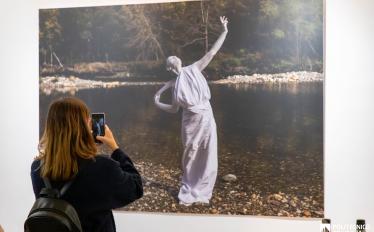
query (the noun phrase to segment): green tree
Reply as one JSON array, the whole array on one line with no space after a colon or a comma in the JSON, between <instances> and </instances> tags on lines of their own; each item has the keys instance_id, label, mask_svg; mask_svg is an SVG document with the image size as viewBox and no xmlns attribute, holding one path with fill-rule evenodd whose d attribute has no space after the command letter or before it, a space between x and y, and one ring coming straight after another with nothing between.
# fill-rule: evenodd
<instances>
[{"instance_id":1,"label":"green tree","mask_svg":"<svg viewBox=\"0 0 374 232\"><path fill-rule=\"evenodd\" d=\"M39 29L40 27L39 34L39 46L41 55L42 63L44 64L48 64L48 53L49 55L49 59L50 65L53 65L53 59L54 49L61 41L62 28L58 21L59 11L60 10L54 9L50 10L40 10L39 21L40 22Z\"/></svg>"}]
</instances>

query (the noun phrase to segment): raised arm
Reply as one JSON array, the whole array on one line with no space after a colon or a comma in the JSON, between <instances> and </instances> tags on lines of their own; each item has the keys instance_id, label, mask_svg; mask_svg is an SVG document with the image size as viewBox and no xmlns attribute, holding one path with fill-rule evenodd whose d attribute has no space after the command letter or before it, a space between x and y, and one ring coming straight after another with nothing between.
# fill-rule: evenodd
<instances>
[{"instance_id":1,"label":"raised arm","mask_svg":"<svg viewBox=\"0 0 374 232\"><path fill-rule=\"evenodd\" d=\"M162 93L166 90L170 88L175 84L175 80L173 80L168 82L155 94L154 99L155 105L162 110L163 110L169 113L177 113L179 109L179 107L173 100L171 105L163 103L160 102L160 97Z\"/></svg>"},{"instance_id":2,"label":"raised arm","mask_svg":"<svg viewBox=\"0 0 374 232\"><path fill-rule=\"evenodd\" d=\"M221 16L220 19L221 22L223 27L223 31L217 40L209 51L199 60L194 63L199 69L200 71L204 70L211 61L216 54L219 50L224 42L226 38L226 36L228 32L227 23L228 25L228 20L225 16Z\"/></svg>"}]
</instances>

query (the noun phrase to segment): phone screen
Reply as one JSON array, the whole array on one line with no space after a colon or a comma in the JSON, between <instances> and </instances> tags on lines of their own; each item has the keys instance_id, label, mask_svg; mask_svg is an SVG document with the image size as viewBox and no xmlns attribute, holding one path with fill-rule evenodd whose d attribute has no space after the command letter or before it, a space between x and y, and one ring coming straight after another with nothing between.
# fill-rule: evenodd
<instances>
[{"instance_id":1,"label":"phone screen","mask_svg":"<svg viewBox=\"0 0 374 232\"><path fill-rule=\"evenodd\" d=\"M96 143L102 143L96 139L96 136L104 136L105 134L105 114L103 113L92 113L91 115L91 119L92 133L94 137Z\"/></svg>"}]
</instances>

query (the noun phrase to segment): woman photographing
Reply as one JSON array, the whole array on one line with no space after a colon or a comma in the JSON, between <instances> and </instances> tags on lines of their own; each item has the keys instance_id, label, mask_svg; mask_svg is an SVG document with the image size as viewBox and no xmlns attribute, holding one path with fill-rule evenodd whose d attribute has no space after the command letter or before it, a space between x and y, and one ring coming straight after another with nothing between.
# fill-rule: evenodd
<instances>
[{"instance_id":1,"label":"woman photographing","mask_svg":"<svg viewBox=\"0 0 374 232\"><path fill-rule=\"evenodd\" d=\"M105 125L105 136L95 137L108 147L112 151L111 156L97 155L97 147L92 136L89 109L81 100L74 98L65 98L53 102L49 109L44 132L40 142L40 153L31 166L31 178L35 197L38 198L40 192L45 186L42 178L48 178L54 188L60 189L67 181L74 180L69 188L61 198L71 204L77 212L82 226L83 231L103 231L108 232L115 231L115 224L112 209L122 207L142 197L143 191L141 177L128 156L119 148L109 127Z\"/></svg>"}]
</instances>

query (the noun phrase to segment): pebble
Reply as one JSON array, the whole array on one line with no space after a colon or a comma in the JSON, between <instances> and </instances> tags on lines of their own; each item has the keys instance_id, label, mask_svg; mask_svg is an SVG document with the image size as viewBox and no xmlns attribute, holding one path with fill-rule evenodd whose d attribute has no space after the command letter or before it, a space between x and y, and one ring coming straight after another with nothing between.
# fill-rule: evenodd
<instances>
[{"instance_id":1,"label":"pebble","mask_svg":"<svg viewBox=\"0 0 374 232\"><path fill-rule=\"evenodd\" d=\"M316 214L322 216L324 215L324 212L322 211L315 211Z\"/></svg>"},{"instance_id":2,"label":"pebble","mask_svg":"<svg viewBox=\"0 0 374 232\"><path fill-rule=\"evenodd\" d=\"M319 82L323 81L323 73L299 71L301 72L292 72L273 74L254 74L250 76L248 75L236 75L230 76L225 79L216 81L216 83L221 84L228 84L251 83L284 83L307 82Z\"/></svg>"},{"instance_id":3,"label":"pebble","mask_svg":"<svg viewBox=\"0 0 374 232\"><path fill-rule=\"evenodd\" d=\"M269 203L274 205L279 206L281 203L278 201L272 200L268 200Z\"/></svg>"},{"instance_id":4,"label":"pebble","mask_svg":"<svg viewBox=\"0 0 374 232\"><path fill-rule=\"evenodd\" d=\"M307 210L305 210L303 214L305 215L303 216L310 217L311 216L311 212Z\"/></svg>"},{"instance_id":5,"label":"pebble","mask_svg":"<svg viewBox=\"0 0 374 232\"><path fill-rule=\"evenodd\" d=\"M296 196L292 191L271 193L259 191L254 184L250 189L243 185L238 181L234 183L223 181L217 183L210 204L196 204L186 207L179 205L176 195L179 189L173 186L178 186L181 172L176 169L171 169L157 165L157 169L155 169L156 165L149 164L144 162L139 162L141 165L141 172L144 177L143 182L150 182L150 186L144 185L144 192L145 197L122 209L124 210L135 211L162 212L174 212L187 213L210 214L257 215L292 217L323 217L323 208L320 204L320 197L307 195L305 199L304 194L300 193ZM158 188L158 184L165 185L163 189Z\"/></svg>"},{"instance_id":6,"label":"pebble","mask_svg":"<svg viewBox=\"0 0 374 232\"><path fill-rule=\"evenodd\" d=\"M110 82L93 80L89 80L81 79L75 76L65 77L46 76L40 78L40 83L39 87L42 92L48 95L53 91L65 93L66 92L79 90L83 89L104 88L113 88L122 86L139 85L158 85L164 82L124 82L114 81Z\"/></svg>"},{"instance_id":7,"label":"pebble","mask_svg":"<svg viewBox=\"0 0 374 232\"><path fill-rule=\"evenodd\" d=\"M294 200L292 200L291 199L290 204L292 207L296 207L297 206Z\"/></svg>"},{"instance_id":8,"label":"pebble","mask_svg":"<svg viewBox=\"0 0 374 232\"><path fill-rule=\"evenodd\" d=\"M228 175L223 176L223 180L227 182L233 182L237 180L237 177L235 175L231 174L226 174Z\"/></svg>"},{"instance_id":9,"label":"pebble","mask_svg":"<svg viewBox=\"0 0 374 232\"><path fill-rule=\"evenodd\" d=\"M218 210L216 209L212 209L211 212L213 214L217 214L218 212Z\"/></svg>"},{"instance_id":10,"label":"pebble","mask_svg":"<svg viewBox=\"0 0 374 232\"><path fill-rule=\"evenodd\" d=\"M276 200L278 201L282 201L283 197L282 196L278 194L275 194L273 195Z\"/></svg>"}]
</instances>

